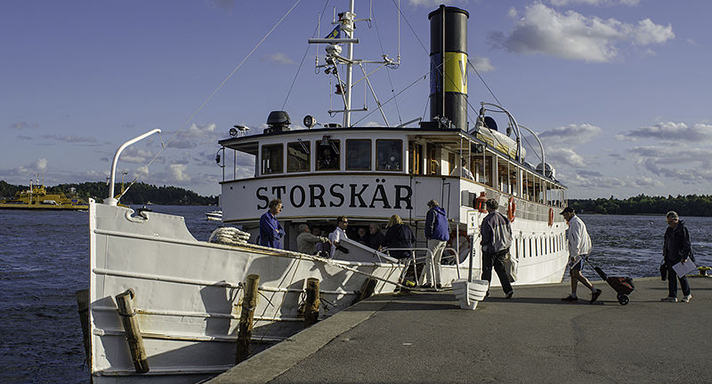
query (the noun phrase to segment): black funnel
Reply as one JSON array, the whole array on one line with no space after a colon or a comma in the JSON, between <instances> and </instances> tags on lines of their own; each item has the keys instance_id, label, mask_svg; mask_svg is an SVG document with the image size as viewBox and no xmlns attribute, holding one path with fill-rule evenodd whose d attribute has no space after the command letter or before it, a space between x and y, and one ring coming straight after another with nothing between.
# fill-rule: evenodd
<instances>
[{"instance_id":1,"label":"black funnel","mask_svg":"<svg viewBox=\"0 0 712 384\"><path fill-rule=\"evenodd\" d=\"M441 5L438 9L428 15L431 25L430 81L430 121L449 121L452 126L467 131L467 21L469 17L469 13L463 9Z\"/></svg>"}]
</instances>

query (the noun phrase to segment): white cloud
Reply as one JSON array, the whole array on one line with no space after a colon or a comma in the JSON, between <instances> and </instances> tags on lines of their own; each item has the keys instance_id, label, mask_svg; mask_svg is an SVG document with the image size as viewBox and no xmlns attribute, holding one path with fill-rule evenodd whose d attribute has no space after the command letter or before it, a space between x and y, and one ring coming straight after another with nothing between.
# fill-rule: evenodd
<instances>
[{"instance_id":1,"label":"white cloud","mask_svg":"<svg viewBox=\"0 0 712 384\"><path fill-rule=\"evenodd\" d=\"M705 183L712 179L712 161L709 156L710 151L708 148L698 147L692 148L682 144L677 144L674 146L651 146L635 147L628 150L633 159L642 170L649 172L657 176L672 179L685 184L696 184ZM645 179L639 180L640 186L644 186Z\"/></svg>"},{"instance_id":2,"label":"white cloud","mask_svg":"<svg viewBox=\"0 0 712 384\"><path fill-rule=\"evenodd\" d=\"M546 147L552 147L559 146L563 144L570 145L576 145L586 143L596 136L600 135L602 133L602 129L596 126L589 124L569 124L571 125L559 127L539 133L538 135Z\"/></svg>"},{"instance_id":3,"label":"white cloud","mask_svg":"<svg viewBox=\"0 0 712 384\"><path fill-rule=\"evenodd\" d=\"M169 140L166 144L166 147L184 149L191 149L196 147L200 144L208 143L212 144L217 141L217 135L216 131L217 125L216 123L212 123L200 125L193 123L190 127L176 132Z\"/></svg>"},{"instance_id":4,"label":"white cloud","mask_svg":"<svg viewBox=\"0 0 712 384\"><path fill-rule=\"evenodd\" d=\"M21 122L16 122L18 123L13 123L9 125L9 128L20 130L27 129L33 129L38 128L41 126L37 123Z\"/></svg>"},{"instance_id":5,"label":"white cloud","mask_svg":"<svg viewBox=\"0 0 712 384\"><path fill-rule=\"evenodd\" d=\"M547 163L554 164L563 164L568 165L572 167L579 168L586 167L586 164L582 156L578 155L577 153L572 150L568 148L551 148L547 150Z\"/></svg>"},{"instance_id":6,"label":"white cloud","mask_svg":"<svg viewBox=\"0 0 712 384\"><path fill-rule=\"evenodd\" d=\"M592 189L609 189L622 187L626 185L625 181L615 177L604 176L598 173L590 174L583 172L578 172L573 178L570 183L578 187Z\"/></svg>"},{"instance_id":7,"label":"white cloud","mask_svg":"<svg viewBox=\"0 0 712 384\"><path fill-rule=\"evenodd\" d=\"M524 16L518 19L514 28L508 35L496 31L489 36L492 42L510 51L525 54L544 54L571 60L583 60L589 62L608 62L617 57L620 49L619 45L628 42L641 46L663 43L675 37L670 24L666 27L655 24L649 19L642 20L637 25L624 23L615 19L601 19L597 17L588 17L571 10L561 13L541 3L535 3L525 7ZM510 15L518 15L517 11L510 11Z\"/></svg>"},{"instance_id":8,"label":"white cloud","mask_svg":"<svg viewBox=\"0 0 712 384\"><path fill-rule=\"evenodd\" d=\"M47 170L47 166L48 162L47 159L43 158L39 158L34 164L33 162L32 168L37 171L41 171L43 172Z\"/></svg>"},{"instance_id":9,"label":"white cloud","mask_svg":"<svg viewBox=\"0 0 712 384\"><path fill-rule=\"evenodd\" d=\"M470 62L478 72L490 72L495 70L495 68L491 63L489 58L484 57L484 58L474 56L476 57L471 57L469 60Z\"/></svg>"},{"instance_id":10,"label":"white cloud","mask_svg":"<svg viewBox=\"0 0 712 384\"><path fill-rule=\"evenodd\" d=\"M664 122L651 126L643 127L623 134L618 136L618 138L629 139L634 141L638 139L654 139L663 141L686 142L693 142L695 143L712 141L712 125L708 124L699 123L689 126L684 123Z\"/></svg>"},{"instance_id":11,"label":"white cloud","mask_svg":"<svg viewBox=\"0 0 712 384\"><path fill-rule=\"evenodd\" d=\"M148 150L144 148L133 146L127 148L121 153L120 160L121 162L125 162L139 164L147 164L154 155Z\"/></svg>"},{"instance_id":12,"label":"white cloud","mask_svg":"<svg viewBox=\"0 0 712 384\"><path fill-rule=\"evenodd\" d=\"M178 134L183 137L212 137L218 124L212 123L200 125L193 123L187 130L181 131Z\"/></svg>"},{"instance_id":13,"label":"white cloud","mask_svg":"<svg viewBox=\"0 0 712 384\"><path fill-rule=\"evenodd\" d=\"M47 135L43 135L42 138L61 142L70 143L88 143L93 144L97 143L97 139L93 137L79 136L69 136Z\"/></svg>"},{"instance_id":14,"label":"white cloud","mask_svg":"<svg viewBox=\"0 0 712 384\"><path fill-rule=\"evenodd\" d=\"M656 179L644 176L642 176L636 179L630 179L626 180L626 184L631 187L642 188L657 188L665 186L663 183Z\"/></svg>"},{"instance_id":15,"label":"white cloud","mask_svg":"<svg viewBox=\"0 0 712 384\"><path fill-rule=\"evenodd\" d=\"M661 44L673 39L675 36L672 30L671 24L664 26L655 24L649 19L645 19L638 22L638 26L632 29L630 34L635 44L642 45L642 46L654 44Z\"/></svg>"},{"instance_id":16,"label":"white cloud","mask_svg":"<svg viewBox=\"0 0 712 384\"><path fill-rule=\"evenodd\" d=\"M295 64L296 62L287 56L285 53L278 52L266 56L264 57L267 61L271 61L278 64L287 65Z\"/></svg>"},{"instance_id":17,"label":"white cloud","mask_svg":"<svg viewBox=\"0 0 712 384\"><path fill-rule=\"evenodd\" d=\"M188 182L191 180L189 175L186 173L187 167L185 164L169 164L167 167L167 172L168 170L170 180L177 182Z\"/></svg>"}]
</instances>

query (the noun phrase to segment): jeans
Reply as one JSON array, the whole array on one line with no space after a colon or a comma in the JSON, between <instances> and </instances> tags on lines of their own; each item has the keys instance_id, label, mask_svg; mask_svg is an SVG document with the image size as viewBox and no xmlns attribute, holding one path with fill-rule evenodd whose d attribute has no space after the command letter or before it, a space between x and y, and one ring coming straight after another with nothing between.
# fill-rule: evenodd
<instances>
[{"instance_id":1,"label":"jeans","mask_svg":"<svg viewBox=\"0 0 712 384\"><path fill-rule=\"evenodd\" d=\"M677 282L678 278L679 278L682 291L684 296L687 296L691 294L691 289L688 282L686 276L679 277L674 270L670 264L668 264L668 273L669 297L677 297Z\"/></svg>"},{"instance_id":2,"label":"jeans","mask_svg":"<svg viewBox=\"0 0 712 384\"><path fill-rule=\"evenodd\" d=\"M502 288L505 293L509 293L512 289L505 267L505 258L510 249L506 249L493 253L483 253L483 263L482 280L491 281L492 271L493 267L498 276L502 286Z\"/></svg>"}]
</instances>

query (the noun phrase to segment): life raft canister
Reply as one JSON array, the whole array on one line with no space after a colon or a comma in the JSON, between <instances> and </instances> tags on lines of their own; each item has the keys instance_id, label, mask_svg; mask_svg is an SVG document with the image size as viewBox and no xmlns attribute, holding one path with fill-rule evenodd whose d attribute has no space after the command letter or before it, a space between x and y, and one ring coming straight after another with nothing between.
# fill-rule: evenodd
<instances>
[{"instance_id":1,"label":"life raft canister","mask_svg":"<svg viewBox=\"0 0 712 384\"><path fill-rule=\"evenodd\" d=\"M510 222L514 222L516 215L516 204L514 198L515 197L510 197L508 201L507 216Z\"/></svg>"},{"instance_id":2,"label":"life raft canister","mask_svg":"<svg viewBox=\"0 0 712 384\"><path fill-rule=\"evenodd\" d=\"M548 225L549 227L553 226L554 217L554 213L553 208L550 208L549 211L548 221Z\"/></svg>"},{"instance_id":3,"label":"life raft canister","mask_svg":"<svg viewBox=\"0 0 712 384\"><path fill-rule=\"evenodd\" d=\"M480 191L480 196L475 199L475 207L478 211L482 213L486 213L487 211L485 204L487 200L486 193L487 192L483 191L481 193Z\"/></svg>"}]
</instances>

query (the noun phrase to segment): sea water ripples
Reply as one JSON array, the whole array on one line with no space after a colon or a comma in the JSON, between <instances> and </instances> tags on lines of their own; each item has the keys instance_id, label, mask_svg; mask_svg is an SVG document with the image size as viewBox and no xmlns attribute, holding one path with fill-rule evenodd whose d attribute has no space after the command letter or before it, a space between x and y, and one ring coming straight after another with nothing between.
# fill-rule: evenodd
<instances>
[{"instance_id":1,"label":"sea water ripples","mask_svg":"<svg viewBox=\"0 0 712 384\"><path fill-rule=\"evenodd\" d=\"M87 383L88 378L75 295L76 291L88 288L89 263L88 217L86 212L29 212L0 210L0 344L0 383ZM656 275L661 257L662 238L666 225L664 216L621 216L581 215L590 232L594 245L590 261L611 275L640 277ZM206 220L204 213L215 207L153 206L153 210L183 216L189 229L196 239L204 240L222 223ZM685 218L691 233L695 253L699 264L712 265L712 235L709 230L712 218ZM599 279L588 266L583 272L588 276Z\"/></svg>"}]
</instances>

